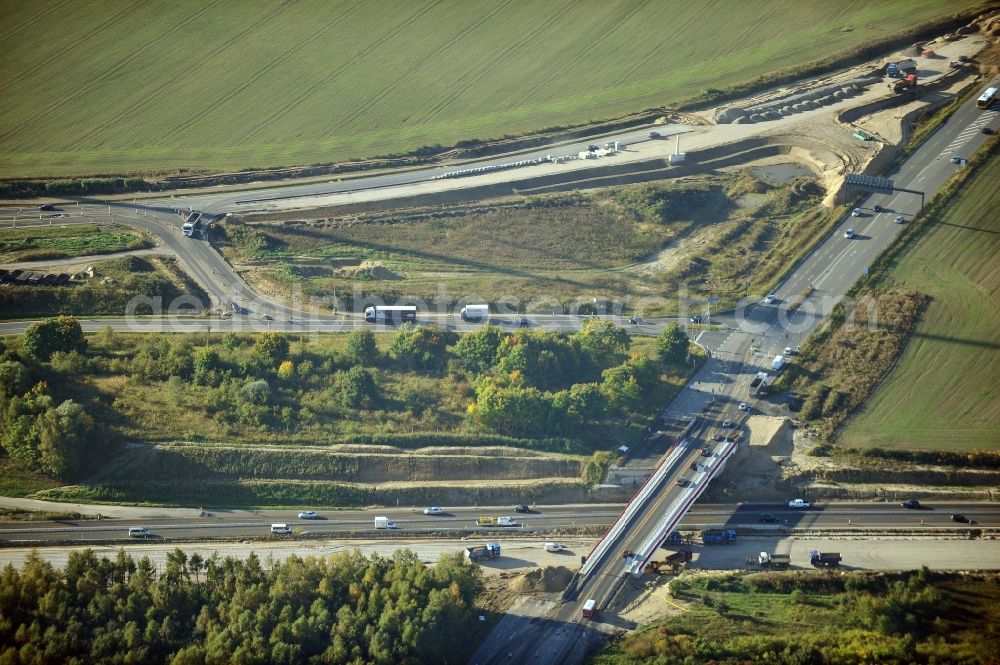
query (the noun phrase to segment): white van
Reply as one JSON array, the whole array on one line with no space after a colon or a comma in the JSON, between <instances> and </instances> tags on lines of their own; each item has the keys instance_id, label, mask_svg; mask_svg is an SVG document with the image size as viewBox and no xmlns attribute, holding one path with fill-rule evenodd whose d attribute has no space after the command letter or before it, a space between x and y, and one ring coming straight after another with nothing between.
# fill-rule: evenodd
<instances>
[{"instance_id":1,"label":"white van","mask_svg":"<svg viewBox=\"0 0 1000 665\"><path fill-rule=\"evenodd\" d=\"M145 527L129 527L128 532L129 538L148 538L150 534L149 530Z\"/></svg>"},{"instance_id":2,"label":"white van","mask_svg":"<svg viewBox=\"0 0 1000 665\"><path fill-rule=\"evenodd\" d=\"M292 531L288 524L282 523L277 524L271 524L271 535L287 535L292 533Z\"/></svg>"}]
</instances>

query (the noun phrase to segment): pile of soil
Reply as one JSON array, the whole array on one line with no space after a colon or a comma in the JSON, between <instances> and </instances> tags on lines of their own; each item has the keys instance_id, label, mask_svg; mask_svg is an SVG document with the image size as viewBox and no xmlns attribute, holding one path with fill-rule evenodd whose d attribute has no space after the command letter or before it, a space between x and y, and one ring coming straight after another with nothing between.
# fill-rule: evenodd
<instances>
[{"instance_id":1,"label":"pile of soil","mask_svg":"<svg viewBox=\"0 0 1000 665\"><path fill-rule=\"evenodd\" d=\"M338 275L350 278L359 279L382 280L396 280L401 279L401 276L378 263L363 261L359 266L345 267L335 271Z\"/></svg>"},{"instance_id":2,"label":"pile of soil","mask_svg":"<svg viewBox=\"0 0 1000 665\"><path fill-rule=\"evenodd\" d=\"M510 584L511 590L520 595L525 594L557 592L566 588L574 574L564 566L547 566L522 574Z\"/></svg>"}]
</instances>

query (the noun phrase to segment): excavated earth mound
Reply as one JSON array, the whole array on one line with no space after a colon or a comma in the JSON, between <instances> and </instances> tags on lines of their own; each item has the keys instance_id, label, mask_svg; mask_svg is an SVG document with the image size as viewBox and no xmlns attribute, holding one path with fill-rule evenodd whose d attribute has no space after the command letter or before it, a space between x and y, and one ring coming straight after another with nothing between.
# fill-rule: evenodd
<instances>
[{"instance_id":1,"label":"excavated earth mound","mask_svg":"<svg viewBox=\"0 0 1000 665\"><path fill-rule=\"evenodd\" d=\"M518 594L543 593L558 592L566 588L574 574L564 566L547 566L523 574L511 583L510 588Z\"/></svg>"}]
</instances>

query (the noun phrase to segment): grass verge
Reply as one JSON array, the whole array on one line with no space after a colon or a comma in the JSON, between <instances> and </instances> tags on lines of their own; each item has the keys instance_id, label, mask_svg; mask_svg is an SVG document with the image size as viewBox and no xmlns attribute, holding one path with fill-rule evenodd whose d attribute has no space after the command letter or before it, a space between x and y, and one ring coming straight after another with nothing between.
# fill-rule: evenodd
<instances>
[{"instance_id":1,"label":"grass verge","mask_svg":"<svg viewBox=\"0 0 1000 665\"><path fill-rule=\"evenodd\" d=\"M88 225L56 226L35 226L0 230L0 263L41 260L51 260L96 255L149 248L154 246L152 239L146 234L132 228L116 224L108 226Z\"/></svg>"}]
</instances>

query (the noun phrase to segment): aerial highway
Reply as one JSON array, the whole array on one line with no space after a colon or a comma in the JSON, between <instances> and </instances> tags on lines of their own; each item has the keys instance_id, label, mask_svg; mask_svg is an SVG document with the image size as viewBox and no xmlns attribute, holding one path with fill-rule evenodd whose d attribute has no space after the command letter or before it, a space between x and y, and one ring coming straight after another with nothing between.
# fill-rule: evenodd
<instances>
[{"instance_id":1,"label":"aerial highway","mask_svg":"<svg viewBox=\"0 0 1000 665\"><path fill-rule=\"evenodd\" d=\"M621 512L621 505L533 506L528 513L515 513L511 507L443 508L442 515L423 515L423 508L318 511L315 518L300 518L295 510L220 510L190 511L191 517L162 516L152 507L148 516L111 519L62 519L47 521L0 520L0 543L8 545L134 542L128 535L129 527L144 527L150 531L149 539L182 541L222 539L232 540L271 538L270 524L287 523L294 531L293 537L322 538L345 538L375 535L374 516L388 516L398 527L390 533L395 537L432 536L445 537L463 534L481 534L482 538L522 537L535 532L571 533L576 530L607 527ZM783 533L788 529L851 530L930 530L948 534L971 527L1000 528L1000 506L991 503L930 501L919 510L904 509L899 503L853 503L815 504L807 510L791 509L785 503L721 504L699 504L686 515L679 528L685 531L724 528L758 529L762 534ZM482 516L510 515L519 526L512 527L480 527L476 520ZM952 514L963 514L971 523L957 523L951 518ZM774 516L776 521L761 522L762 515Z\"/></svg>"}]
</instances>

